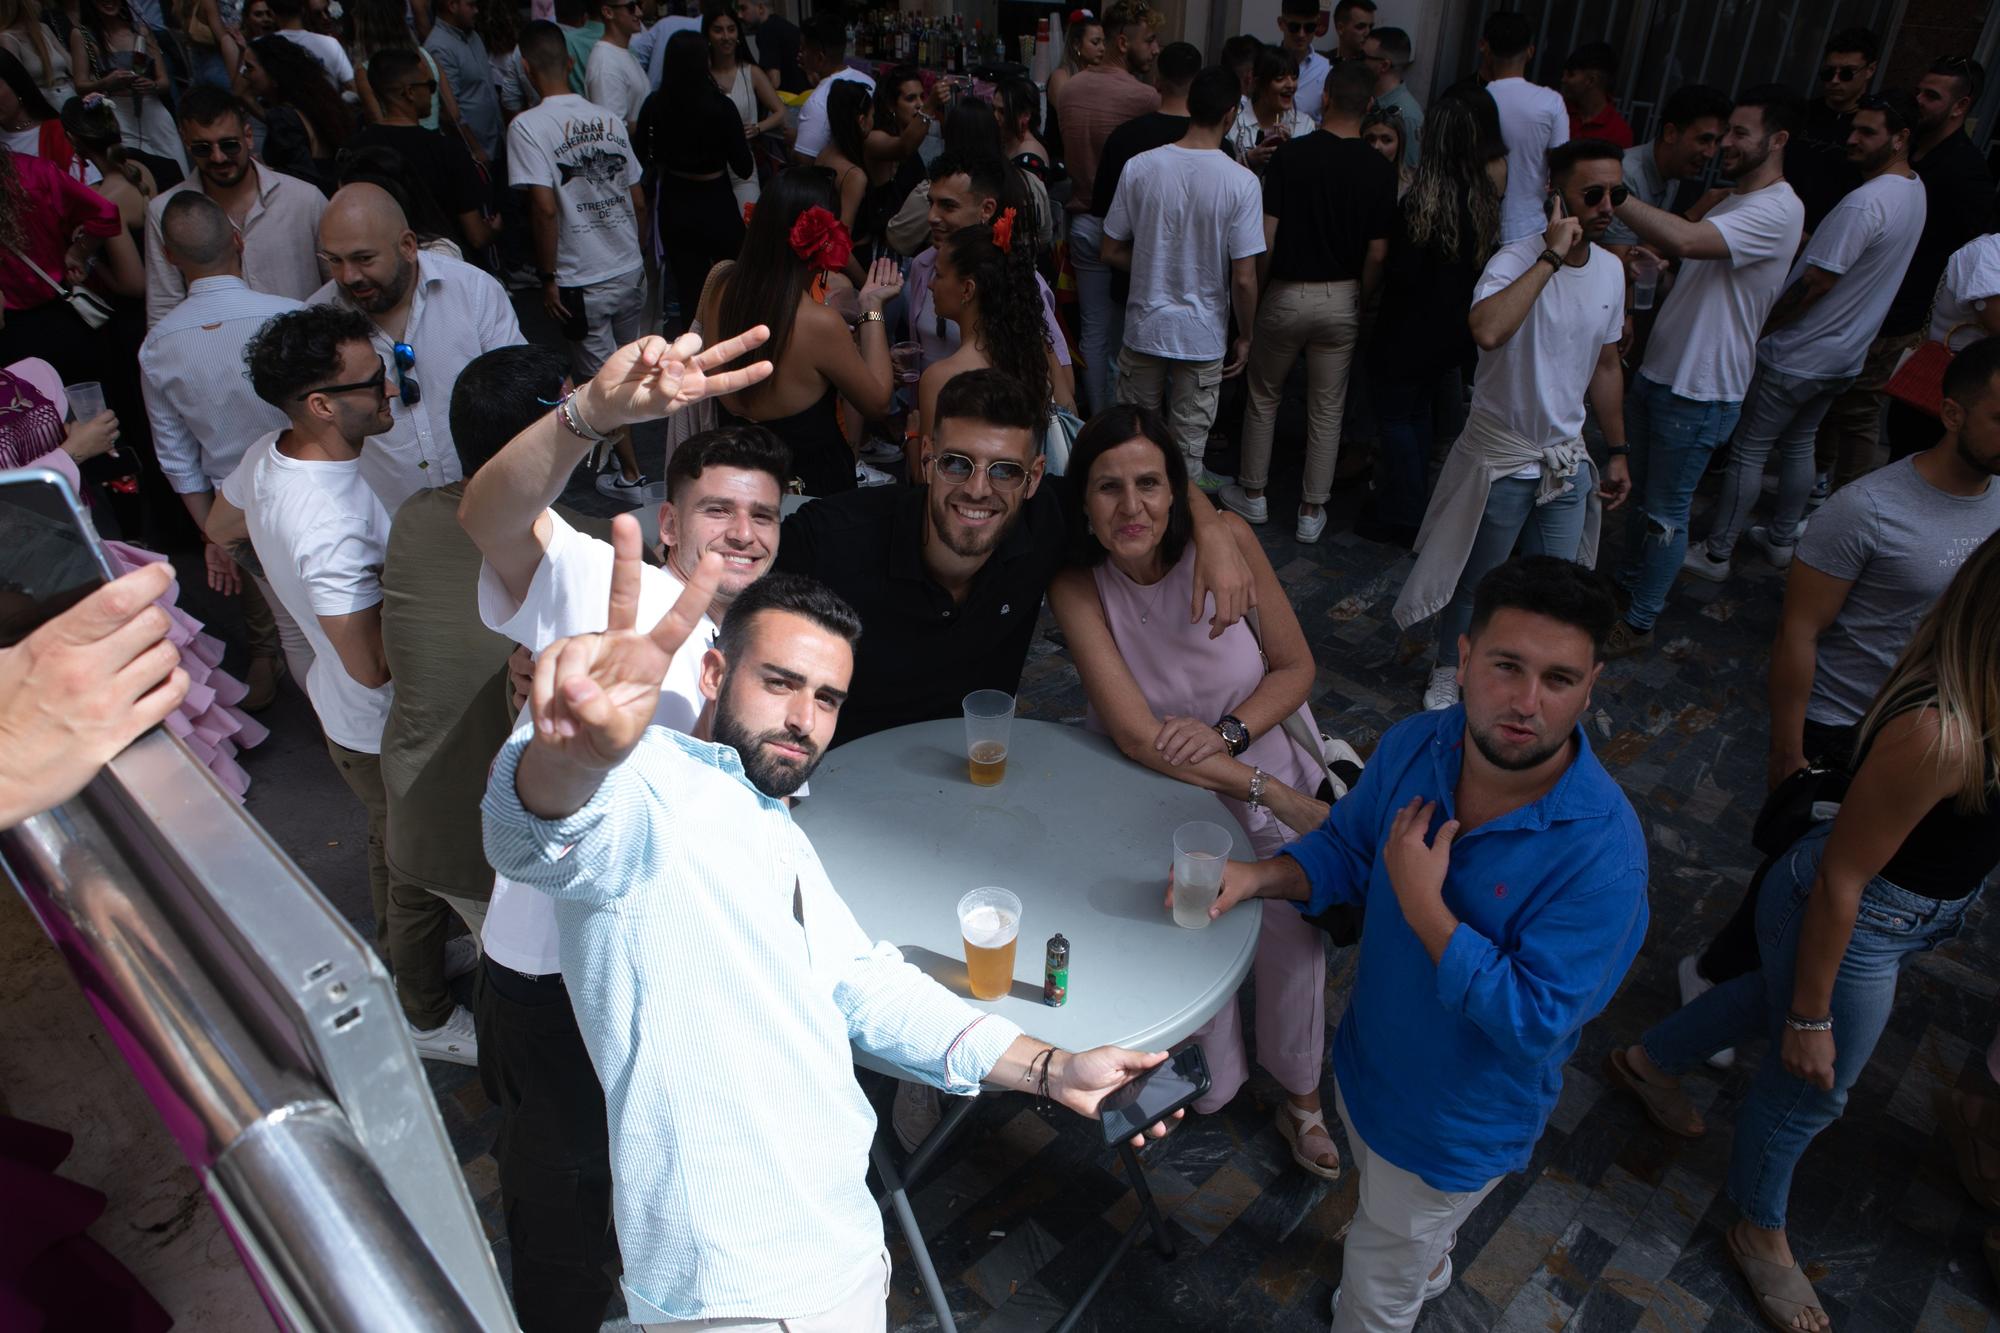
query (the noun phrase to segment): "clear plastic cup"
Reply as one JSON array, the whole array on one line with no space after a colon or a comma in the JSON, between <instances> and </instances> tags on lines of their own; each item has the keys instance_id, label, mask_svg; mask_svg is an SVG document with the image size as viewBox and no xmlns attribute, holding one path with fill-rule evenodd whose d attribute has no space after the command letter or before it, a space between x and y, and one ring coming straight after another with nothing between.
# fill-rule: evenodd
<instances>
[{"instance_id":1,"label":"clear plastic cup","mask_svg":"<svg viewBox=\"0 0 2000 1333\"><path fill-rule=\"evenodd\" d=\"M1660 277L1660 264L1647 252L1640 250L1634 252L1630 260L1633 274L1633 308L1637 311L1651 310L1654 306Z\"/></svg>"},{"instance_id":2,"label":"clear plastic cup","mask_svg":"<svg viewBox=\"0 0 2000 1333\"><path fill-rule=\"evenodd\" d=\"M972 890L960 899L957 910L968 971L969 988L973 998L989 1001L1005 997L1011 990L1022 909L1018 896L1003 888L989 886Z\"/></svg>"},{"instance_id":3,"label":"clear plastic cup","mask_svg":"<svg viewBox=\"0 0 2000 1333\"><path fill-rule=\"evenodd\" d=\"M919 342L900 342L891 347L892 364L897 382L906 385L918 384L922 372L923 348Z\"/></svg>"},{"instance_id":4,"label":"clear plastic cup","mask_svg":"<svg viewBox=\"0 0 2000 1333\"><path fill-rule=\"evenodd\" d=\"M71 385L66 385L64 389L74 422L88 422L105 410L106 402L101 383L97 382L81 382Z\"/></svg>"},{"instance_id":5,"label":"clear plastic cup","mask_svg":"<svg viewBox=\"0 0 2000 1333\"><path fill-rule=\"evenodd\" d=\"M1233 835L1225 828L1212 822L1196 821L1181 825L1174 834L1173 918L1176 924L1186 929L1205 929L1212 923L1209 913L1219 895L1228 856L1233 847Z\"/></svg>"},{"instance_id":6,"label":"clear plastic cup","mask_svg":"<svg viewBox=\"0 0 2000 1333\"><path fill-rule=\"evenodd\" d=\"M1011 693L995 690L979 690L965 696L963 702L967 741L968 776L974 785L995 786L1004 780L1015 701Z\"/></svg>"}]
</instances>

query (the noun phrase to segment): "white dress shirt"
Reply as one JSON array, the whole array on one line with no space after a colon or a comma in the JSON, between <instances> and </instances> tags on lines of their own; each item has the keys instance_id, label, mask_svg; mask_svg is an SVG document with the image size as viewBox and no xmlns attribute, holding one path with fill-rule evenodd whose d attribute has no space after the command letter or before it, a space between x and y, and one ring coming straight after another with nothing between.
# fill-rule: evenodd
<instances>
[{"instance_id":1,"label":"white dress shirt","mask_svg":"<svg viewBox=\"0 0 2000 1333\"><path fill-rule=\"evenodd\" d=\"M165 314L145 337L138 356L146 408L160 468L178 494L209 492L233 472L251 441L288 425L286 415L257 396L246 374L244 348L253 335L273 316L302 308L298 300L254 291L240 277L224 275L200 278L188 287L186 298Z\"/></svg>"},{"instance_id":2,"label":"white dress shirt","mask_svg":"<svg viewBox=\"0 0 2000 1333\"><path fill-rule=\"evenodd\" d=\"M456 382L467 364L485 352L526 342L506 291L493 277L468 263L427 251L419 251L411 302L401 341L415 350L415 367L408 373L421 389L418 405L411 407L398 395L393 402L394 426L387 432L369 439L362 453L361 472L392 515L411 494L461 480L463 474L450 429L450 405ZM393 340L377 326L371 339L385 366L392 388L398 383ZM348 304L339 283L328 282L311 295L310 304Z\"/></svg>"},{"instance_id":3,"label":"white dress shirt","mask_svg":"<svg viewBox=\"0 0 2000 1333\"><path fill-rule=\"evenodd\" d=\"M238 230L243 239L243 278L253 290L305 302L325 280L318 258L318 228L327 199L315 185L275 171L253 159L252 166L258 180L257 195ZM186 284L166 256L160 220L168 201L181 191L201 188L199 172L160 194L148 205L146 223L146 308L148 328L158 322L186 296Z\"/></svg>"}]
</instances>

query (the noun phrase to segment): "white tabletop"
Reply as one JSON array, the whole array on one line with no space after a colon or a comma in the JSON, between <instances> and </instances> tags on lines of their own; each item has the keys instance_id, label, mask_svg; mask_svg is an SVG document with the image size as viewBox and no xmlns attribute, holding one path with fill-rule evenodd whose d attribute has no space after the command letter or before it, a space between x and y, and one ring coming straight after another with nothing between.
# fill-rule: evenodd
<instances>
[{"instance_id":1,"label":"white tabletop","mask_svg":"<svg viewBox=\"0 0 2000 1333\"><path fill-rule=\"evenodd\" d=\"M1017 719L1013 724L1006 778L998 787L976 787L967 778L963 721L955 718L882 731L831 751L813 775L809 797L794 810L839 891L869 935L896 944L910 960L960 996L969 997L955 906L962 893L987 884L1008 888L1022 899L1023 915L1012 994L994 1002L971 1001L1014 1020L1031 1034L1076 1051L1107 1043L1152 1051L1184 1039L1210 1017L1244 981L1258 940L1262 904L1246 903L1201 931L1178 928L1163 904L1175 828L1194 819L1220 823L1239 837L1232 859L1251 859L1247 841L1213 794L1153 773L1125 759L1107 739L1075 727ZM1041 1002L1046 940L1060 930L1071 945L1068 1002L1054 1009Z\"/></svg>"}]
</instances>

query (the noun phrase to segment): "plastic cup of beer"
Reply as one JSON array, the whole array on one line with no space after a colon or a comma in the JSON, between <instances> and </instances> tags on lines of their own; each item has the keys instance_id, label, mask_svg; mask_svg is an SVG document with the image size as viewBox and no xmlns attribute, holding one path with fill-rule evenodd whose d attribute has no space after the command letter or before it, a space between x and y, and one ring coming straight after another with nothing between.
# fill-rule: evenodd
<instances>
[{"instance_id":1,"label":"plastic cup of beer","mask_svg":"<svg viewBox=\"0 0 2000 1333\"><path fill-rule=\"evenodd\" d=\"M969 778L974 785L997 786L1004 779L1015 701L1011 693L995 690L978 690L965 696L963 702L966 729Z\"/></svg>"},{"instance_id":2,"label":"plastic cup of beer","mask_svg":"<svg viewBox=\"0 0 2000 1333\"><path fill-rule=\"evenodd\" d=\"M891 347L892 364L896 380L901 384L914 385L919 382L923 368L923 348L919 342L900 342Z\"/></svg>"},{"instance_id":3,"label":"plastic cup of beer","mask_svg":"<svg viewBox=\"0 0 2000 1333\"><path fill-rule=\"evenodd\" d=\"M1205 929L1212 923L1209 913L1219 895L1225 866L1234 838L1226 828L1212 822L1196 821L1180 825L1174 836L1173 918L1176 924L1186 929Z\"/></svg>"},{"instance_id":4,"label":"plastic cup of beer","mask_svg":"<svg viewBox=\"0 0 2000 1333\"><path fill-rule=\"evenodd\" d=\"M1011 990L1022 909L1019 897L1002 887L982 887L965 894L958 903L957 911L964 945L970 992L974 999L993 1000L1005 997Z\"/></svg>"},{"instance_id":5,"label":"plastic cup of beer","mask_svg":"<svg viewBox=\"0 0 2000 1333\"><path fill-rule=\"evenodd\" d=\"M100 382L80 382L64 388L74 421L82 423L93 419L105 410L106 402Z\"/></svg>"}]
</instances>

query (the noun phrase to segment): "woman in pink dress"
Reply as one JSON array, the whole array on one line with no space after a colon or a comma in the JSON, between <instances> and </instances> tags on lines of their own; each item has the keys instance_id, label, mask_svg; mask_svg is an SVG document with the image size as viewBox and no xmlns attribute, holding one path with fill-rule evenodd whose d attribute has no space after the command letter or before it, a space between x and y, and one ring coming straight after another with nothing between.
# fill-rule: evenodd
<instances>
[{"instance_id":1,"label":"woman in pink dress","mask_svg":"<svg viewBox=\"0 0 2000 1333\"><path fill-rule=\"evenodd\" d=\"M1316 673L1310 649L1268 559L1247 524L1224 514L1257 581L1260 627L1242 621L1212 636L1208 616L1189 623L1194 561L1185 462L1157 414L1122 404L1097 415L1078 436L1066 478L1089 529L1074 566L1057 575L1048 596L1082 679L1091 708L1085 725L1112 738L1127 757L1158 772L1216 793L1242 830L1235 859L1264 858L1323 820L1329 807L1315 796L1324 778L1320 757L1304 752L1282 729L1293 713L1318 735L1306 702ZM1267 905L1254 963L1259 1061L1289 1094L1276 1119L1298 1165L1329 1180L1339 1176L1339 1152L1326 1130L1319 1092L1325 1049L1325 953L1322 933L1295 911ZM1249 1076L1237 1001L1233 996L1198 1033L1213 1081L1197 1112L1217 1111L1234 1097Z\"/></svg>"}]
</instances>

